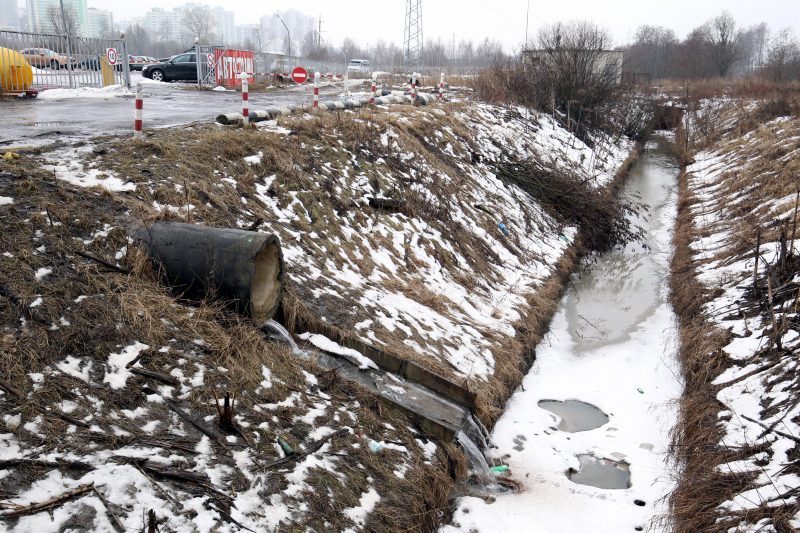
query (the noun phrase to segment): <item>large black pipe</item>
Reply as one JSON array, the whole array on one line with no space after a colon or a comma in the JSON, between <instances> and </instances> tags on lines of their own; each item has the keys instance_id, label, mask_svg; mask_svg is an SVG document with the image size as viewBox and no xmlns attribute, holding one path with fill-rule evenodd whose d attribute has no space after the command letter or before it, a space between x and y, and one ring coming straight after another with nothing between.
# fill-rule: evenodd
<instances>
[{"instance_id":1,"label":"large black pipe","mask_svg":"<svg viewBox=\"0 0 800 533\"><path fill-rule=\"evenodd\" d=\"M281 299L284 271L282 253L279 240L276 235L236 229L216 228L190 224L169 222L158 222L147 228L139 228L134 234L144 245L152 259L161 265L167 283L185 298L198 299L210 296L220 298L237 311L252 318L256 323L263 323L275 314Z\"/></svg>"}]
</instances>

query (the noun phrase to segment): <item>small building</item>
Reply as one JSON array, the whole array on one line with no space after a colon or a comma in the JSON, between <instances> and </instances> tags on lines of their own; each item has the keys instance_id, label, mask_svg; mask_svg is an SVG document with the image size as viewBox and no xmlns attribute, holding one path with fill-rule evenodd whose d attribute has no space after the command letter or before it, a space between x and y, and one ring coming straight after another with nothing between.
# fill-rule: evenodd
<instances>
[{"instance_id":1,"label":"small building","mask_svg":"<svg viewBox=\"0 0 800 533\"><path fill-rule=\"evenodd\" d=\"M577 65L591 63L595 74L602 74L610 70L615 74L618 85L622 82L622 69L624 54L622 50L542 49L529 49L522 52L524 60L534 68L541 65L546 67L548 62L560 62L560 58L566 56L568 61Z\"/></svg>"}]
</instances>

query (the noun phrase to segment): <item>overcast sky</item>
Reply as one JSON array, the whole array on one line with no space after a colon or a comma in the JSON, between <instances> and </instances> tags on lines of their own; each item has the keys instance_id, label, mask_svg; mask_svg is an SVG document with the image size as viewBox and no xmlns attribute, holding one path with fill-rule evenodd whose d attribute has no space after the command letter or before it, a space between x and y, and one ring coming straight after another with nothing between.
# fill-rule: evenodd
<instances>
[{"instance_id":1,"label":"overcast sky","mask_svg":"<svg viewBox=\"0 0 800 533\"><path fill-rule=\"evenodd\" d=\"M627 44L640 24L653 24L671 27L681 38L693 28L727 8L743 27L765 21L773 30L789 26L800 34L800 0L618 0L530 0L529 32L532 37L542 24L573 19L589 19L611 30L617 44ZM337 45L346 36L351 36L364 45L382 39L400 43L403 38L405 0L281 0L268 2L252 0L196 0L211 5L221 5L235 12L237 24L255 22L261 15L284 9L295 8L322 19L323 38ZM501 41L509 52L517 48L525 40L527 0L422 0L423 27L425 40L470 38L476 41L488 37ZM135 2L118 0L88 0L88 6L113 10L117 21L141 15L149 9L157 6L168 8L183 4L187 0L140 0Z\"/></svg>"}]
</instances>

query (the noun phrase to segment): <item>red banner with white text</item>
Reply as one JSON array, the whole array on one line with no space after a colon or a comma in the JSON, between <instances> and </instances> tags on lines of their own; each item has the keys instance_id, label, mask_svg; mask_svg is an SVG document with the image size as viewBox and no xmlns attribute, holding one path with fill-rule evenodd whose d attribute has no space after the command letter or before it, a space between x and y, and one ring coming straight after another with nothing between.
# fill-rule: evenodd
<instances>
[{"instance_id":1,"label":"red banner with white text","mask_svg":"<svg viewBox=\"0 0 800 533\"><path fill-rule=\"evenodd\" d=\"M254 56L254 52L250 51L214 48L216 84L228 87L232 87L241 85L240 73L245 72L250 73L249 82L254 82L255 61Z\"/></svg>"}]
</instances>

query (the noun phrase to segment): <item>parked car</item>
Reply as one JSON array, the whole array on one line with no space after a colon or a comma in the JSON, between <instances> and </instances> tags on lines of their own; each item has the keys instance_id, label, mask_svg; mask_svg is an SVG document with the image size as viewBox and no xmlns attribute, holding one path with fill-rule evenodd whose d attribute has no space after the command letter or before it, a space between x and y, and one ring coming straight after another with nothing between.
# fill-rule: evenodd
<instances>
[{"instance_id":1,"label":"parked car","mask_svg":"<svg viewBox=\"0 0 800 533\"><path fill-rule=\"evenodd\" d=\"M197 81L197 69L196 52L178 54L167 61L146 65L142 68L142 75L155 81Z\"/></svg>"},{"instance_id":2,"label":"parked car","mask_svg":"<svg viewBox=\"0 0 800 533\"><path fill-rule=\"evenodd\" d=\"M55 70L67 67L68 61L67 56L59 54L49 49L43 48L27 48L19 51L30 65L37 68L50 68Z\"/></svg>"},{"instance_id":3,"label":"parked car","mask_svg":"<svg viewBox=\"0 0 800 533\"><path fill-rule=\"evenodd\" d=\"M101 70L102 63L101 58L106 56L97 55L89 56L84 58L78 61L73 66L74 69L83 70L90 70L97 71ZM123 70L122 64L118 62L114 67L115 70L119 71Z\"/></svg>"},{"instance_id":4,"label":"parked car","mask_svg":"<svg viewBox=\"0 0 800 533\"><path fill-rule=\"evenodd\" d=\"M132 71L141 71L145 65L150 62L146 56L129 56L129 69Z\"/></svg>"},{"instance_id":5,"label":"parked car","mask_svg":"<svg viewBox=\"0 0 800 533\"><path fill-rule=\"evenodd\" d=\"M361 59L351 59L348 65L347 69L349 73L370 73L370 64L369 60Z\"/></svg>"}]
</instances>

